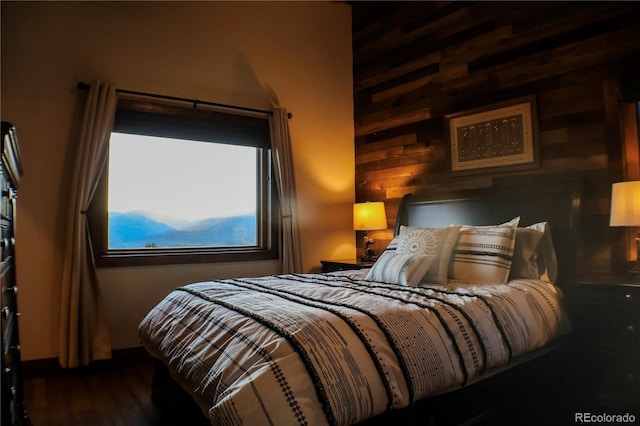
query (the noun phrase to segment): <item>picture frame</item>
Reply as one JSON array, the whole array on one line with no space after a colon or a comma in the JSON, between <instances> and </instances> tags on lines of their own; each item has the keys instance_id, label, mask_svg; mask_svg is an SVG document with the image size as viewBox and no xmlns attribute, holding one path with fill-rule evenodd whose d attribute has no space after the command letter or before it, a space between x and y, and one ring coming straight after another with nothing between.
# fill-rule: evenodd
<instances>
[{"instance_id":1,"label":"picture frame","mask_svg":"<svg viewBox=\"0 0 640 426\"><path fill-rule=\"evenodd\" d=\"M539 167L539 154L538 129L535 96L529 96L451 114L445 116L445 122L449 164L449 171L455 174L494 173L534 168Z\"/></svg>"}]
</instances>

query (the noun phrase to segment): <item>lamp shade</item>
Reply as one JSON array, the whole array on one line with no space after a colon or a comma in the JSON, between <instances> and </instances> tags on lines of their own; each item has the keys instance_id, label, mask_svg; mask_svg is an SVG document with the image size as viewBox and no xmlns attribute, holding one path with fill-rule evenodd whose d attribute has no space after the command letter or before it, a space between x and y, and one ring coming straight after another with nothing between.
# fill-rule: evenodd
<instances>
[{"instance_id":1,"label":"lamp shade","mask_svg":"<svg viewBox=\"0 0 640 426\"><path fill-rule=\"evenodd\" d=\"M353 207L353 226L354 230L365 230L365 231L387 229L387 221L385 209L383 202L367 202L365 203L355 203Z\"/></svg>"},{"instance_id":2,"label":"lamp shade","mask_svg":"<svg viewBox=\"0 0 640 426\"><path fill-rule=\"evenodd\" d=\"M612 188L610 226L640 226L640 181L631 181L627 182L613 183Z\"/></svg>"}]
</instances>

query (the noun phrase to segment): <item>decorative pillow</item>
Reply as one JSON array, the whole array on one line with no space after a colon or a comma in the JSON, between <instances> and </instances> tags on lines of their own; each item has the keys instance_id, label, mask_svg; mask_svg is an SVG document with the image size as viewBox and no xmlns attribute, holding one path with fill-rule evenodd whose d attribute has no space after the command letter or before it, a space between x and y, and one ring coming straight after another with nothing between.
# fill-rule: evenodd
<instances>
[{"instance_id":1,"label":"decorative pillow","mask_svg":"<svg viewBox=\"0 0 640 426\"><path fill-rule=\"evenodd\" d=\"M419 284L432 262L435 256L406 253L399 253L391 251L384 251L370 270L365 280L395 284L413 286Z\"/></svg>"},{"instance_id":2,"label":"decorative pillow","mask_svg":"<svg viewBox=\"0 0 640 426\"><path fill-rule=\"evenodd\" d=\"M372 269L369 274L372 280L407 285L417 285L423 277L432 263L436 253L437 245L437 238L432 231L422 229L415 229L409 232L395 237L384 252L380 259L374 265L375 271Z\"/></svg>"},{"instance_id":3,"label":"decorative pillow","mask_svg":"<svg viewBox=\"0 0 640 426\"><path fill-rule=\"evenodd\" d=\"M452 252L449 273L450 278L461 281L480 284L487 283L506 283L509 276L514 250L516 231L520 218L516 217L510 221L501 225L483 226L462 226L459 233L458 240Z\"/></svg>"},{"instance_id":4,"label":"decorative pillow","mask_svg":"<svg viewBox=\"0 0 640 426\"><path fill-rule=\"evenodd\" d=\"M516 229L516 237L513 260L509 278L541 279L550 282L554 282L557 278L557 259L552 240L550 229L547 222L541 222L525 227Z\"/></svg>"},{"instance_id":5,"label":"decorative pillow","mask_svg":"<svg viewBox=\"0 0 640 426\"><path fill-rule=\"evenodd\" d=\"M439 228L423 227L413 227L401 226L399 235L394 238L387 248L388 251L398 251L400 252L414 250L418 251L422 250L423 253L434 256L429 268L421 282L432 283L446 284L448 267L451 254L454 245L458 237L458 233L460 229L460 225L451 225L451 226ZM420 234L421 242L419 243L415 242L414 238L418 238ZM402 242L404 237L409 237L406 241Z\"/></svg>"},{"instance_id":6,"label":"decorative pillow","mask_svg":"<svg viewBox=\"0 0 640 426\"><path fill-rule=\"evenodd\" d=\"M438 244L438 238L430 229L413 229L409 231L401 234L397 245L396 252L399 253L417 254L426 255L435 255Z\"/></svg>"}]
</instances>

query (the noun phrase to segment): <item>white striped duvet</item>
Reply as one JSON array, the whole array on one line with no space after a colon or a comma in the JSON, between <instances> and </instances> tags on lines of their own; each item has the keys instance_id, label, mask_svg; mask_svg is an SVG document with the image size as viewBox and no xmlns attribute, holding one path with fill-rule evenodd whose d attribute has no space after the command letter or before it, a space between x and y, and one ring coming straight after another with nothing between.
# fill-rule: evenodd
<instances>
[{"instance_id":1,"label":"white striped duvet","mask_svg":"<svg viewBox=\"0 0 640 426\"><path fill-rule=\"evenodd\" d=\"M196 283L175 290L149 312L139 327L141 342L148 351L166 364L183 387L190 392L214 425L352 424L392 409L402 408L419 399L467 384L488 369L509 363L513 358L543 346L569 328L556 286L541 281L517 280L504 285L409 287L364 281L367 270L328 274L297 274Z\"/></svg>"}]
</instances>

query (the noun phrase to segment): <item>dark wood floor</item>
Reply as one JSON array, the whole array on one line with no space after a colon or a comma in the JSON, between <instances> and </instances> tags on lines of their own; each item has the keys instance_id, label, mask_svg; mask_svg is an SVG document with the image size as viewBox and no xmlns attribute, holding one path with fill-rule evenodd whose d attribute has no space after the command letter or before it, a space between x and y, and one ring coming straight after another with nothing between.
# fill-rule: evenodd
<instances>
[{"instance_id":1,"label":"dark wood floor","mask_svg":"<svg viewBox=\"0 0 640 426\"><path fill-rule=\"evenodd\" d=\"M24 382L25 390L25 401L31 423L35 426L74 425L108 426L157 425L168 425L175 424L151 400L151 383L153 368L150 360L137 359L128 365L123 362L100 364L92 367L53 373L38 377L27 377Z\"/></svg>"},{"instance_id":2,"label":"dark wood floor","mask_svg":"<svg viewBox=\"0 0 640 426\"><path fill-rule=\"evenodd\" d=\"M100 425L111 426L191 426L202 423L203 417L198 420L180 418L163 404L160 409L151 399L152 378L154 369L152 361L146 354L126 352L107 362L97 363L87 368L68 370L53 367L49 370L40 368L37 373L27 374L25 381L25 401L32 426L96 426ZM531 382L524 371L522 377L517 377L518 386L512 387L506 381L507 394L513 394L513 402L486 418L477 418L472 421L454 421L450 414L460 411L460 406L451 409L443 424L469 424L491 426L498 424L517 424L521 426L549 426L574 424L572 413L578 405L572 402L568 406L567 394L559 391L566 387L558 383L555 389L542 389L528 388L522 385ZM425 422L411 420L402 424L421 425ZM477 400L491 401L486 396Z\"/></svg>"}]
</instances>

